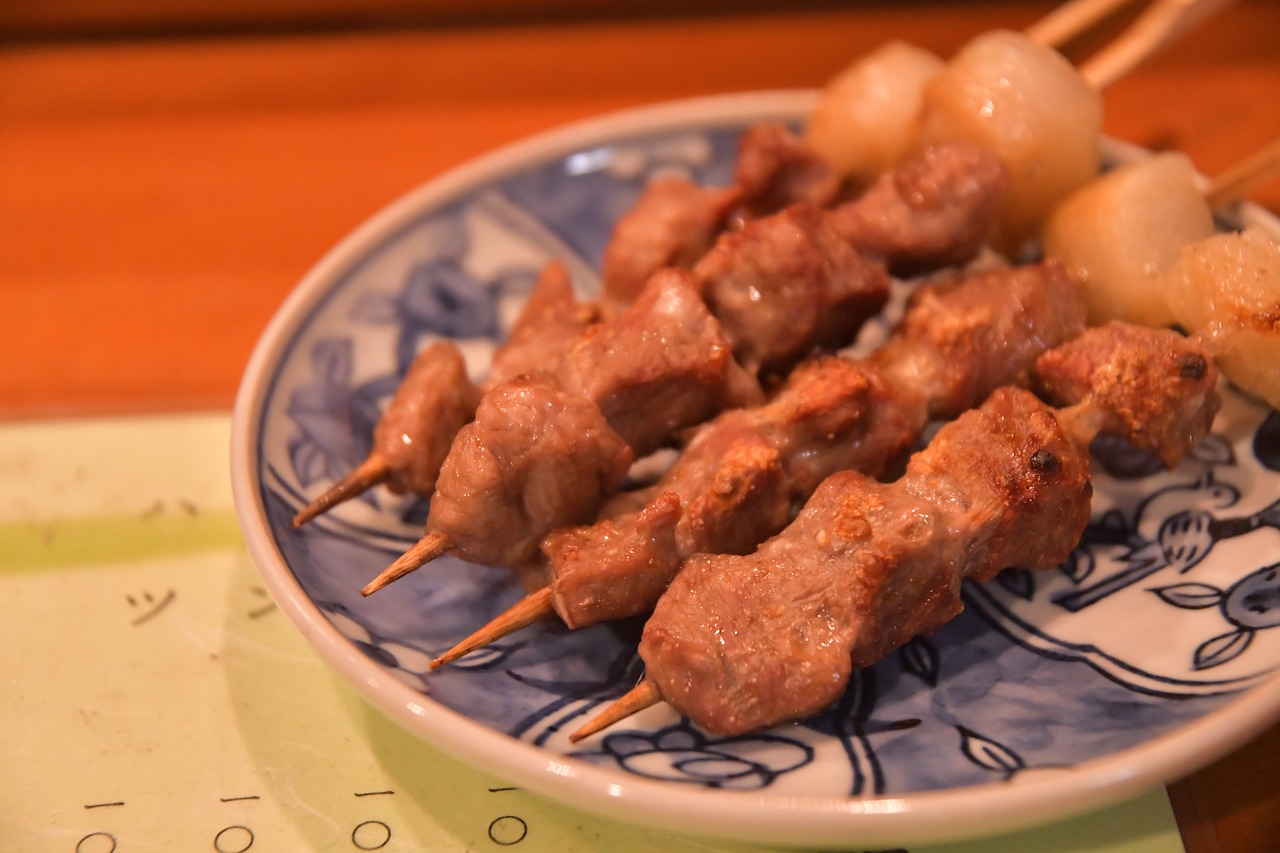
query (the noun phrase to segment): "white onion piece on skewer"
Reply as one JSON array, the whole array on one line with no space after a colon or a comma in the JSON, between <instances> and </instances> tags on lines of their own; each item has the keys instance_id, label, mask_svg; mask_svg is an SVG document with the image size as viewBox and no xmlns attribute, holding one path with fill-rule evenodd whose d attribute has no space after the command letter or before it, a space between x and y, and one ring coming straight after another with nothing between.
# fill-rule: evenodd
<instances>
[{"instance_id":1,"label":"white onion piece on skewer","mask_svg":"<svg viewBox=\"0 0 1280 853\"><path fill-rule=\"evenodd\" d=\"M920 124L922 143L963 138L996 153L1010 172L1012 189L999 209L992 245L1009 254L1017 251L1028 238L1038 233L1048 212L1071 192L1096 176L1100 166L1101 94L1061 55L1018 32L998 30L982 34L965 45L940 73L925 86Z\"/></svg>"},{"instance_id":2,"label":"white onion piece on skewer","mask_svg":"<svg viewBox=\"0 0 1280 853\"><path fill-rule=\"evenodd\" d=\"M1168 303L1177 322L1203 340L1224 375L1243 390L1258 397L1274 408L1280 408L1280 245L1259 229L1248 229L1243 232L1217 234L1185 246L1164 278Z\"/></svg>"},{"instance_id":3,"label":"white onion piece on skewer","mask_svg":"<svg viewBox=\"0 0 1280 853\"><path fill-rule=\"evenodd\" d=\"M1175 319L1160 282L1184 246L1211 236L1216 229L1190 158L1179 152L1166 152L1121 166L1077 189L1050 214L1042 234L1045 254L1062 261L1080 283L1090 325L1099 325L1115 319L1151 326L1170 325Z\"/></svg>"},{"instance_id":4,"label":"white onion piece on skewer","mask_svg":"<svg viewBox=\"0 0 1280 853\"><path fill-rule=\"evenodd\" d=\"M836 75L824 86L810 119L806 141L844 176L865 185L920 149L917 121L925 85L947 67L944 60L927 50L901 41L892 41L858 59ZM1048 50L1080 35L1134 0L1066 0L1024 31L1028 39Z\"/></svg>"},{"instance_id":5,"label":"white onion piece on skewer","mask_svg":"<svg viewBox=\"0 0 1280 853\"><path fill-rule=\"evenodd\" d=\"M806 142L843 175L861 184L867 184L914 153L917 144L916 123L925 84L945 68L943 60L930 52L900 41L893 41L860 58L835 76L824 89L810 117Z\"/></svg>"}]
</instances>

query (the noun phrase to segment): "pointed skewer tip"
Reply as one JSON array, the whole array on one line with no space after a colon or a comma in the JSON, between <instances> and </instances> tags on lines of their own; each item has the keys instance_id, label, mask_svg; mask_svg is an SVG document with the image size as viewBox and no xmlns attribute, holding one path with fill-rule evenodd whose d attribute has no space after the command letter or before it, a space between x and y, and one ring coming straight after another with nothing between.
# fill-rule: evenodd
<instances>
[{"instance_id":1,"label":"pointed skewer tip","mask_svg":"<svg viewBox=\"0 0 1280 853\"><path fill-rule=\"evenodd\" d=\"M361 591L362 596L368 596L444 554L451 546L446 538L438 534L427 534L365 586Z\"/></svg>"},{"instance_id":2,"label":"pointed skewer tip","mask_svg":"<svg viewBox=\"0 0 1280 853\"><path fill-rule=\"evenodd\" d=\"M368 456L363 462L313 500L297 513L292 520L292 526L295 530L336 505L351 499L386 480L390 475L390 467L384 458L375 451Z\"/></svg>"},{"instance_id":3,"label":"pointed skewer tip","mask_svg":"<svg viewBox=\"0 0 1280 853\"><path fill-rule=\"evenodd\" d=\"M433 670L473 652L550 615L554 612L552 601L552 587L546 586L522 598L497 617L471 634L452 648L429 663L429 669Z\"/></svg>"},{"instance_id":4,"label":"pointed skewer tip","mask_svg":"<svg viewBox=\"0 0 1280 853\"><path fill-rule=\"evenodd\" d=\"M570 735L569 739L571 743L576 743L611 726L616 723L663 700L656 683L645 679L634 688Z\"/></svg>"}]
</instances>

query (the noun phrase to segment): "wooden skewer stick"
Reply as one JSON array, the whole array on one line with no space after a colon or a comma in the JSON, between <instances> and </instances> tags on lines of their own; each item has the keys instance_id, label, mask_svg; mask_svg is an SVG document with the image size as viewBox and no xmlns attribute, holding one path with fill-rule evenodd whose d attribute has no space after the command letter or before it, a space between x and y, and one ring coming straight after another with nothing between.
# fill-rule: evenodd
<instances>
[{"instance_id":1,"label":"wooden skewer stick","mask_svg":"<svg viewBox=\"0 0 1280 853\"><path fill-rule=\"evenodd\" d=\"M655 683L645 679L634 688L602 711L569 736L570 742L575 743L612 725L644 709L662 701L661 693Z\"/></svg>"},{"instance_id":2,"label":"wooden skewer stick","mask_svg":"<svg viewBox=\"0 0 1280 853\"><path fill-rule=\"evenodd\" d=\"M363 588L361 592L363 596L368 596L440 556L450 549L451 545L445 537L439 534L428 533Z\"/></svg>"},{"instance_id":3,"label":"wooden skewer stick","mask_svg":"<svg viewBox=\"0 0 1280 853\"><path fill-rule=\"evenodd\" d=\"M1025 29L1024 33L1036 43L1046 46L1060 46L1080 35L1118 10L1132 4L1135 0L1068 0Z\"/></svg>"},{"instance_id":4,"label":"wooden skewer stick","mask_svg":"<svg viewBox=\"0 0 1280 853\"><path fill-rule=\"evenodd\" d=\"M383 457L375 451L358 466L316 498L295 515L292 521L293 528L298 529L304 524L337 505L353 498L388 479L391 472L389 465Z\"/></svg>"},{"instance_id":5,"label":"wooden skewer stick","mask_svg":"<svg viewBox=\"0 0 1280 853\"><path fill-rule=\"evenodd\" d=\"M1205 201L1211 209L1216 210L1241 199L1252 189L1280 176L1280 139L1278 139L1226 170L1213 179L1204 194Z\"/></svg>"},{"instance_id":6,"label":"wooden skewer stick","mask_svg":"<svg viewBox=\"0 0 1280 853\"><path fill-rule=\"evenodd\" d=\"M522 598L496 618L479 629L445 653L430 662L429 668L433 670L475 651L550 615L554 610L552 603L552 588L547 586Z\"/></svg>"},{"instance_id":7,"label":"wooden skewer stick","mask_svg":"<svg viewBox=\"0 0 1280 853\"><path fill-rule=\"evenodd\" d=\"M1097 89L1103 89L1125 76L1216 13L1233 4L1236 0L1156 0L1123 34L1081 65L1080 74Z\"/></svg>"}]
</instances>

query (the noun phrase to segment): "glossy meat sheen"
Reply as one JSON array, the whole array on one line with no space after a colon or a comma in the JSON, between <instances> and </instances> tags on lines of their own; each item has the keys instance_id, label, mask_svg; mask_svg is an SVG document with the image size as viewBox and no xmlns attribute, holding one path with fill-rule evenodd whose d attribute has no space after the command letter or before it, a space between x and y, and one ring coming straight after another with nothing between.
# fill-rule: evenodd
<instances>
[{"instance_id":1,"label":"glossy meat sheen","mask_svg":"<svg viewBox=\"0 0 1280 853\"><path fill-rule=\"evenodd\" d=\"M1027 386L1035 359L1046 350L1073 338L1084 330L1084 310L1075 284L1057 262L1033 265L995 268L914 292L895 336L871 357L893 383L921 389L929 400L929 415L935 419L952 418L981 401L997 387L1010 384Z\"/></svg>"},{"instance_id":2,"label":"glossy meat sheen","mask_svg":"<svg viewBox=\"0 0 1280 853\"><path fill-rule=\"evenodd\" d=\"M488 375L482 385L482 390L487 391L525 372L536 370L552 372L557 369L567 348L587 327L600 320L598 307L577 300L567 268L561 262L551 261L544 266L532 292L522 308L506 339L495 351Z\"/></svg>"},{"instance_id":3,"label":"glossy meat sheen","mask_svg":"<svg viewBox=\"0 0 1280 853\"><path fill-rule=\"evenodd\" d=\"M881 175L861 197L831 210L832 226L849 244L870 257L884 259L893 275L904 277L960 263L975 257L985 241L1001 200L1009 190L1009 174L996 156L975 145L960 143L938 143L926 149L922 154Z\"/></svg>"},{"instance_id":4,"label":"glossy meat sheen","mask_svg":"<svg viewBox=\"0 0 1280 853\"><path fill-rule=\"evenodd\" d=\"M1052 412L1027 392L1003 388L982 407L943 427L928 448L914 456L903 479L888 486L854 472L838 473L824 482L793 524L750 556L696 556L687 561L647 623L639 649L648 675L666 700L713 734L738 734L811 715L830 705L843 691L853 666L867 666L917 633L937 627L960 611L959 586L964 577L987 578L1008 565L1052 566L1070 554L1087 520L1090 494L1087 451L1061 430Z\"/></svg>"},{"instance_id":5,"label":"glossy meat sheen","mask_svg":"<svg viewBox=\"0 0 1280 853\"><path fill-rule=\"evenodd\" d=\"M592 622L623 618L633 614L630 603L638 599L656 600L679 564L675 543L675 528L681 517L680 500L672 493L665 491L641 511L627 518L625 528L607 520L588 527L572 527L554 531L543 540L542 550L557 566L558 580L553 587L553 605L568 627L575 628L588 624L574 621L574 614L591 614Z\"/></svg>"},{"instance_id":6,"label":"glossy meat sheen","mask_svg":"<svg viewBox=\"0 0 1280 853\"><path fill-rule=\"evenodd\" d=\"M720 326L699 297L689 273L671 268L653 276L633 305L619 318L591 327L567 350L557 375L564 387L597 404L609 423L640 457L671 442L680 430L703 421L727 405L747 404L759 398L759 388L740 373Z\"/></svg>"},{"instance_id":7,"label":"glossy meat sheen","mask_svg":"<svg viewBox=\"0 0 1280 853\"><path fill-rule=\"evenodd\" d=\"M827 356L802 363L765 406L727 411L698 431L678 459L647 494L666 501L675 496L684 508L672 543L678 553L643 563L628 559L630 569L661 573L661 578L618 582L623 573L601 562L608 552L655 547L645 531L627 532L639 516L623 508L610 521L574 530L575 556L596 535L608 541L595 551L597 561L566 562L560 549L543 542L553 587L553 604L567 625L586 625L622 613L639 615L652 607L657 596L625 600L636 589L659 593L684 558L696 553L746 553L784 526L792 513L828 475L848 468L876 476L895 463L918 439L930 416L951 417L980 403L998 384L1025 383L1037 355L1081 331L1083 311L1072 284L1053 264L1024 268L1003 268L924 288L886 345L866 361ZM643 507L643 497L631 496L627 503Z\"/></svg>"},{"instance_id":8,"label":"glossy meat sheen","mask_svg":"<svg viewBox=\"0 0 1280 853\"><path fill-rule=\"evenodd\" d=\"M416 356L395 394L374 428L373 449L386 463L390 473L385 485L396 494L430 495L435 487L438 472L457 432L471 420L480 399L480 391L470 382L462 355L452 343L437 341Z\"/></svg>"},{"instance_id":9,"label":"glossy meat sheen","mask_svg":"<svg viewBox=\"0 0 1280 853\"><path fill-rule=\"evenodd\" d=\"M668 267L689 268L706 252L726 225L729 214L739 199L738 188L702 187L683 177L662 177L650 182L634 205L616 223L602 260L602 299L617 311L632 303L650 277L659 270Z\"/></svg>"},{"instance_id":10,"label":"glossy meat sheen","mask_svg":"<svg viewBox=\"0 0 1280 853\"><path fill-rule=\"evenodd\" d=\"M748 553L762 538L783 528L791 516L790 488L777 453L750 430L742 430L728 412L700 433L680 459L694 460L665 477L648 493L649 499L639 510L549 534L542 542L552 589L552 606L565 624L572 628L649 612L687 555L702 550Z\"/></svg>"},{"instance_id":11,"label":"glossy meat sheen","mask_svg":"<svg viewBox=\"0 0 1280 853\"><path fill-rule=\"evenodd\" d=\"M1075 339L1042 355L1036 363L1037 380L1045 395L1057 404L1087 403L1101 417L1098 427L1103 434L1124 438L1136 447L1155 453L1167 467L1173 468L1207 435L1221 402L1216 391L1218 373L1204 347L1170 330L1140 327L1116 321L1090 329Z\"/></svg>"},{"instance_id":12,"label":"glossy meat sheen","mask_svg":"<svg viewBox=\"0 0 1280 853\"><path fill-rule=\"evenodd\" d=\"M460 431L440 472L426 528L446 537L460 557L488 565L519 565L534 556L539 541L549 529L582 522L592 516L605 496L616 488L633 460L633 453L592 402L562 389L547 376L528 373L494 389L481 400L474 420Z\"/></svg>"},{"instance_id":13,"label":"glossy meat sheen","mask_svg":"<svg viewBox=\"0 0 1280 853\"><path fill-rule=\"evenodd\" d=\"M841 189L842 179L829 163L782 124L759 124L747 129L740 137L734 180L741 193L737 216L751 218L768 215L800 202L826 207L834 203Z\"/></svg>"},{"instance_id":14,"label":"glossy meat sheen","mask_svg":"<svg viewBox=\"0 0 1280 853\"><path fill-rule=\"evenodd\" d=\"M884 268L854 251L832 228L822 210L810 204L799 204L774 215L750 221L739 231L724 235L694 269L709 309L720 321L739 361L750 373L781 372L816 351L850 344L865 321L876 314L887 300L889 280Z\"/></svg>"}]
</instances>

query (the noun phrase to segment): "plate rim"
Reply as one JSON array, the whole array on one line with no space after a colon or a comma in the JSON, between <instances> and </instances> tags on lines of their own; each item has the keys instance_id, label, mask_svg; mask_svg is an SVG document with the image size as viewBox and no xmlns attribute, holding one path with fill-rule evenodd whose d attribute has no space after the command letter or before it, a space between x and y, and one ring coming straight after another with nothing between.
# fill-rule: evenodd
<instances>
[{"instance_id":1,"label":"plate rim","mask_svg":"<svg viewBox=\"0 0 1280 853\"><path fill-rule=\"evenodd\" d=\"M769 795L763 792L720 791L689 787L673 798L673 784L628 776L512 738L448 708L402 682L364 654L328 620L300 586L265 524L256 425L261 419L274 376L268 369L288 347L292 334L372 245L435 205L533 163L624 136L740 123L745 120L802 119L819 95L813 89L778 89L703 96L624 109L547 130L473 159L419 185L362 222L319 259L281 303L255 345L236 394L229 451L232 494L244 542L266 586L295 629L369 703L426 744L466 764L511 781L548 798L608 818L706 838L795 845L934 843L997 835L1059 820L1131 798L1174 781L1242 746L1280 718L1280 671L1207 714L1137 746L1034 777L907 794L838 797ZM1247 201L1240 206L1245 219L1280 237L1280 219ZM1146 149L1109 139L1103 143L1125 159L1142 156Z\"/></svg>"}]
</instances>

